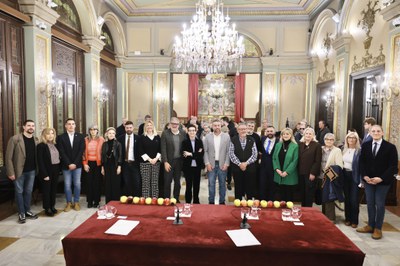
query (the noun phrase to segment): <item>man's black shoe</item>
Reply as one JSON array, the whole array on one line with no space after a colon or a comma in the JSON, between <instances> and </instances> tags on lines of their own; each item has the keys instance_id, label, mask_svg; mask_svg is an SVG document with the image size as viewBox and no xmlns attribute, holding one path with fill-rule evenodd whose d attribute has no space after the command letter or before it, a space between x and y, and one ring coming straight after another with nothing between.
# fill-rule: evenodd
<instances>
[{"instance_id":1,"label":"man's black shoe","mask_svg":"<svg viewBox=\"0 0 400 266\"><path fill-rule=\"evenodd\" d=\"M18 217L18 223L23 224L26 222L26 219L24 214L19 214Z\"/></svg>"},{"instance_id":2,"label":"man's black shoe","mask_svg":"<svg viewBox=\"0 0 400 266\"><path fill-rule=\"evenodd\" d=\"M27 219L32 219L33 220L38 218L38 216L30 211L29 211L25 213Z\"/></svg>"},{"instance_id":3,"label":"man's black shoe","mask_svg":"<svg viewBox=\"0 0 400 266\"><path fill-rule=\"evenodd\" d=\"M94 207L93 206L93 204L92 203L88 203L87 207L90 208Z\"/></svg>"},{"instance_id":4,"label":"man's black shoe","mask_svg":"<svg viewBox=\"0 0 400 266\"><path fill-rule=\"evenodd\" d=\"M228 190L232 190L231 184L227 184L227 188Z\"/></svg>"},{"instance_id":5,"label":"man's black shoe","mask_svg":"<svg viewBox=\"0 0 400 266\"><path fill-rule=\"evenodd\" d=\"M50 217L53 217L54 215L54 214L51 209L46 209L45 212L46 215Z\"/></svg>"},{"instance_id":6,"label":"man's black shoe","mask_svg":"<svg viewBox=\"0 0 400 266\"><path fill-rule=\"evenodd\" d=\"M58 212L56 208L55 210L54 206L53 208L51 208L52 213L55 214Z\"/></svg>"}]
</instances>

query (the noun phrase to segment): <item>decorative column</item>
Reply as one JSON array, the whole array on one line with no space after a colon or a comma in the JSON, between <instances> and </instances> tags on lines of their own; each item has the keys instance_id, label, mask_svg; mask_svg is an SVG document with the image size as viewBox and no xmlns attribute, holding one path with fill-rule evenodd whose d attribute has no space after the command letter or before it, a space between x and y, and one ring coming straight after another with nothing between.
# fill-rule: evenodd
<instances>
[{"instance_id":1,"label":"decorative column","mask_svg":"<svg viewBox=\"0 0 400 266\"><path fill-rule=\"evenodd\" d=\"M342 34L333 41L332 46L336 51L335 90L335 98L336 106L334 116L335 126L334 124L334 129L338 139L344 139L347 133L348 113L349 92L349 75L346 74L349 73L350 45L352 37L348 34Z\"/></svg>"},{"instance_id":2,"label":"decorative column","mask_svg":"<svg viewBox=\"0 0 400 266\"><path fill-rule=\"evenodd\" d=\"M53 87L51 74L52 70L51 51L51 28L56 22L59 16L57 12L47 6L47 1L41 0L19 0L21 11L28 15L32 18L32 23L24 26L24 38L25 70L26 107L27 117L34 120L36 124L36 131L38 135L46 127L52 126L52 101L53 97L52 92Z\"/></svg>"},{"instance_id":3,"label":"decorative column","mask_svg":"<svg viewBox=\"0 0 400 266\"><path fill-rule=\"evenodd\" d=\"M388 96L386 97L388 101L386 113L385 117L387 121L384 126L385 135L389 137L388 139L397 146L398 151L400 154L400 94L400 26L396 24L396 28L393 24L393 20L399 20L400 8L400 1L396 1L382 8L380 13L383 17L391 26L389 33L389 51L387 56L385 69L387 76L387 92ZM398 194L398 201L400 201L400 182L398 182L397 192Z\"/></svg>"},{"instance_id":4,"label":"decorative column","mask_svg":"<svg viewBox=\"0 0 400 266\"><path fill-rule=\"evenodd\" d=\"M90 36L83 36L83 44L89 46L90 52L84 54L85 91L86 120L86 125L96 124L100 126L100 121L99 121L101 104L98 100L101 92L100 71L100 52L103 48L105 44L98 37ZM81 130L86 131L86 128ZM103 131L105 129L100 129Z\"/></svg>"}]
</instances>

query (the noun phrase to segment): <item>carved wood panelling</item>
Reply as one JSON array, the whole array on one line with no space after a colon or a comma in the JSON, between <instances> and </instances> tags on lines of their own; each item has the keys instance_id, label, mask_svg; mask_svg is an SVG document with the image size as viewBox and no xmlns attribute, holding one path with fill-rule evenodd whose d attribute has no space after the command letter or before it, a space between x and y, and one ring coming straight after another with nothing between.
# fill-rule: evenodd
<instances>
[{"instance_id":1,"label":"carved wood panelling","mask_svg":"<svg viewBox=\"0 0 400 266\"><path fill-rule=\"evenodd\" d=\"M74 51L63 46L55 42L53 47L54 51L53 53L55 57L57 59L53 64L53 72L55 72L69 76L75 76L75 67L74 61L75 57L74 55Z\"/></svg>"}]
</instances>

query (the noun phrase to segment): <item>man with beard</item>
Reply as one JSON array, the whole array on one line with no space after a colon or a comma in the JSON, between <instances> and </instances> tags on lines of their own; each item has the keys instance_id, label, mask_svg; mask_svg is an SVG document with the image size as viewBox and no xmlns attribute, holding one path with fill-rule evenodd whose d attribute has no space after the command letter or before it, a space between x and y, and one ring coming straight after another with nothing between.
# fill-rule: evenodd
<instances>
[{"instance_id":1,"label":"man with beard","mask_svg":"<svg viewBox=\"0 0 400 266\"><path fill-rule=\"evenodd\" d=\"M30 211L31 196L35 178L36 166L36 146L38 142L37 138L33 136L35 128L34 120L26 120L23 125L23 133L15 135L9 140L6 152L6 166L8 178L13 181L15 189L15 193L18 211L18 223L22 224L26 222L26 218L31 219L36 219L39 217Z\"/></svg>"},{"instance_id":2,"label":"man with beard","mask_svg":"<svg viewBox=\"0 0 400 266\"><path fill-rule=\"evenodd\" d=\"M137 143L138 139L138 135L133 134L134 126L132 121L127 121L125 124L125 133L117 138L121 145L122 155L123 160L122 169L122 180L123 178L122 193L125 195L131 195L139 197L141 196L141 179L139 167L139 155Z\"/></svg>"},{"instance_id":3,"label":"man with beard","mask_svg":"<svg viewBox=\"0 0 400 266\"><path fill-rule=\"evenodd\" d=\"M274 151L275 145L278 141L275 135L275 128L272 126L268 126L266 129L266 135L262 137L261 141L262 145L262 151L260 168L259 185L259 190L260 200L274 200L275 187L274 178L274 171L272 163L272 156Z\"/></svg>"}]
</instances>

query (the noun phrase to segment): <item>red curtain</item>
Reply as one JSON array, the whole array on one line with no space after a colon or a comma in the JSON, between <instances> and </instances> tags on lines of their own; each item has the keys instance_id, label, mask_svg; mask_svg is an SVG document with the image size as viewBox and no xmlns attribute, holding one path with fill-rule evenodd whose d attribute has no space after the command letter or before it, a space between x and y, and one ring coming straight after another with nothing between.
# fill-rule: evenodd
<instances>
[{"instance_id":1,"label":"red curtain","mask_svg":"<svg viewBox=\"0 0 400 266\"><path fill-rule=\"evenodd\" d=\"M189 91L188 96L189 100L188 111L188 115L190 119L190 116L197 116L198 114L198 93L199 79L199 75L197 74L189 74Z\"/></svg>"},{"instance_id":2,"label":"red curtain","mask_svg":"<svg viewBox=\"0 0 400 266\"><path fill-rule=\"evenodd\" d=\"M244 117L244 102L245 82L245 74L239 74L239 75L235 77L235 120L237 123L241 120L239 119Z\"/></svg>"}]
</instances>

